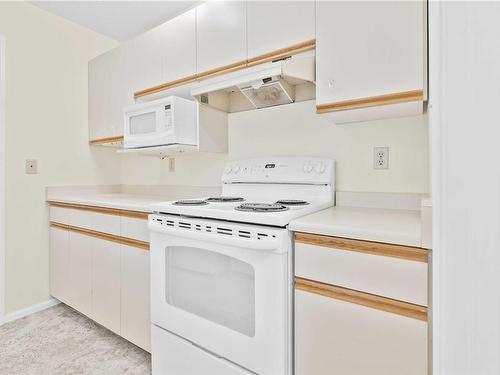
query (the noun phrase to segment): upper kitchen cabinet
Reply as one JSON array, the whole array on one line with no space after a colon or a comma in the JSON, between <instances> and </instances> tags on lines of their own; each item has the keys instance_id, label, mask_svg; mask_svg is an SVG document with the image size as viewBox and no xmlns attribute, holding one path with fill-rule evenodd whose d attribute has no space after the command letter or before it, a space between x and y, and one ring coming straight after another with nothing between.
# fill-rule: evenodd
<instances>
[{"instance_id":1,"label":"upper kitchen cabinet","mask_svg":"<svg viewBox=\"0 0 500 375\"><path fill-rule=\"evenodd\" d=\"M196 9L193 9L169 21L162 26L163 44L164 48L161 50L162 54L162 82L169 82L181 79L187 77L193 77L196 73Z\"/></svg>"},{"instance_id":2,"label":"upper kitchen cabinet","mask_svg":"<svg viewBox=\"0 0 500 375\"><path fill-rule=\"evenodd\" d=\"M174 83L178 83L179 80L185 81L194 80L196 72L196 9L192 9L157 27L133 39L129 50L133 52L132 61L135 61L132 70L138 73L132 88L136 97L146 96L166 89Z\"/></svg>"},{"instance_id":3,"label":"upper kitchen cabinet","mask_svg":"<svg viewBox=\"0 0 500 375\"><path fill-rule=\"evenodd\" d=\"M336 123L359 121L419 114L423 112L423 103L426 98L426 78L427 74L426 55L426 9L424 1L403 1L399 2L381 1L331 1L316 3L316 91L317 113L325 113Z\"/></svg>"},{"instance_id":4,"label":"upper kitchen cabinet","mask_svg":"<svg viewBox=\"0 0 500 375\"><path fill-rule=\"evenodd\" d=\"M126 49L123 45L100 55L89 62L88 93L88 100L89 138L91 144L109 144L113 142L121 142L123 138L123 107L133 103L133 95L130 85L130 70L127 64L126 55Z\"/></svg>"},{"instance_id":5,"label":"upper kitchen cabinet","mask_svg":"<svg viewBox=\"0 0 500 375\"><path fill-rule=\"evenodd\" d=\"M109 127L109 111L110 97L109 74L111 70L111 62L108 52L95 58L88 63L88 111L89 133L89 140L103 139L112 136L111 130Z\"/></svg>"},{"instance_id":6,"label":"upper kitchen cabinet","mask_svg":"<svg viewBox=\"0 0 500 375\"><path fill-rule=\"evenodd\" d=\"M246 3L239 1L209 1L197 7L197 72L202 74L209 71L223 67L228 69L228 65L237 67L245 65L247 57L246 34Z\"/></svg>"},{"instance_id":7,"label":"upper kitchen cabinet","mask_svg":"<svg viewBox=\"0 0 500 375\"><path fill-rule=\"evenodd\" d=\"M315 35L315 3L312 1L248 1L247 6L248 56L249 60L258 56L307 42L313 42Z\"/></svg>"}]
</instances>

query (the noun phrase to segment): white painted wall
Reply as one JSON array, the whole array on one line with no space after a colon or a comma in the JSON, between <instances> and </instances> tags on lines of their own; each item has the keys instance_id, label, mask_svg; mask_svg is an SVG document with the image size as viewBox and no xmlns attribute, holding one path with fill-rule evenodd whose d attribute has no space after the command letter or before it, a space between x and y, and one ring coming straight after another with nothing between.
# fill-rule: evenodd
<instances>
[{"instance_id":1,"label":"white painted wall","mask_svg":"<svg viewBox=\"0 0 500 375\"><path fill-rule=\"evenodd\" d=\"M187 154L176 157L176 173L168 173L168 161L144 156L123 156L122 169L122 183L129 184L214 185L219 185L223 166L226 160L267 155L309 155L333 158L337 160L337 189L341 191L428 193L428 129L426 116L421 116L342 125L333 125L323 117L315 113L314 100L290 105L245 112L229 114L229 155L201 154ZM390 146L389 170L373 170L373 146Z\"/></svg>"},{"instance_id":2,"label":"white painted wall","mask_svg":"<svg viewBox=\"0 0 500 375\"><path fill-rule=\"evenodd\" d=\"M25 2L0 2L0 34L5 34L6 48L6 237L6 312L12 312L44 301L49 298L47 209L44 201L45 185L118 183L120 175L120 160L113 150L88 147L87 108L87 64L88 60L114 46L116 42L39 9ZM38 159L39 174L35 175L25 175L23 162L28 158Z\"/></svg>"},{"instance_id":3,"label":"white painted wall","mask_svg":"<svg viewBox=\"0 0 500 375\"><path fill-rule=\"evenodd\" d=\"M432 107L430 113L433 177L434 224L433 261L433 340L434 374L500 374L500 125L500 2L430 2L430 98Z\"/></svg>"}]
</instances>

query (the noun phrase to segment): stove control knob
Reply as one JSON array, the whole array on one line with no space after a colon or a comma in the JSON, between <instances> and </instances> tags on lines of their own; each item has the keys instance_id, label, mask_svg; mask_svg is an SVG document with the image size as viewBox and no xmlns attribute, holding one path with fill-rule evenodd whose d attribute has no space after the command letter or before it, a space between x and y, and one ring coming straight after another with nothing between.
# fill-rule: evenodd
<instances>
[{"instance_id":1,"label":"stove control knob","mask_svg":"<svg viewBox=\"0 0 500 375\"><path fill-rule=\"evenodd\" d=\"M313 168L312 164L308 163L306 163L303 168L303 171L306 173L310 173L313 169Z\"/></svg>"},{"instance_id":2,"label":"stove control knob","mask_svg":"<svg viewBox=\"0 0 500 375\"><path fill-rule=\"evenodd\" d=\"M315 172L319 174L321 174L325 172L326 171L326 167L324 163L323 162L319 162L314 168Z\"/></svg>"},{"instance_id":3,"label":"stove control knob","mask_svg":"<svg viewBox=\"0 0 500 375\"><path fill-rule=\"evenodd\" d=\"M240 166L238 165L234 165L233 167L233 171L234 173L238 173L240 170Z\"/></svg>"},{"instance_id":4,"label":"stove control knob","mask_svg":"<svg viewBox=\"0 0 500 375\"><path fill-rule=\"evenodd\" d=\"M224 171L225 174L229 174L232 173L232 168L231 166L227 166Z\"/></svg>"}]
</instances>

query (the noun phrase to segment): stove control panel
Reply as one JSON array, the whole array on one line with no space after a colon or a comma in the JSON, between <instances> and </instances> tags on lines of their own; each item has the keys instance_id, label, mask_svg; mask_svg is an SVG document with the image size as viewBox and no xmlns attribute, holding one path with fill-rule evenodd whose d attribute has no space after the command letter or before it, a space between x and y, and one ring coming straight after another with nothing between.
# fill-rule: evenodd
<instances>
[{"instance_id":1,"label":"stove control panel","mask_svg":"<svg viewBox=\"0 0 500 375\"><path fill-rule=\"evenodd\" d=\"M223 183L292 183L327 184L333 184L335 172L335 164L334 160L330 159L310 157L277 157L275 158L263 158L242 160L230 162L225 166L222 177Z\"/></svg>"}]
</instances>

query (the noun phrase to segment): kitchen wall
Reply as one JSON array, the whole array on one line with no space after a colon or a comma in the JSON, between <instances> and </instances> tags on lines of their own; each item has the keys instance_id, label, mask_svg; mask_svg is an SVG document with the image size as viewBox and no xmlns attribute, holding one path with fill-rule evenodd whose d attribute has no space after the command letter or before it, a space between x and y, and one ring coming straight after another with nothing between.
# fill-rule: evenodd
<instances>
[{"instance_id":1,"label":"kitchen wall","mask_svg":"<svg viewBox=\"0 0 500 375\"><path fill-rule=\"evenodd\" d=\"M87 63L89 59L115 46L116 42L58 17L45 12L25 2L0 2L0 34L4 34L6 39L6 299L6 313L11 312L49 299L47 210L45 202L45 185L118 183L120 175L120 160L114 151L101 148L90 149L88 145L87 114ZM27 158L38 159L39 175L25 175L24 164Z\"/></svg>"},{"instance_id":2,"label":"kitchen wall","mask_svg":"<svg viewBox=\"0 0 500 375\"><path fill-rule=\"evenodd\" d=\"M314 100L290 105L251 111L229 114L229 154L225 155L195 153L176 156L176 171L172 173L168 171L168 161L150 157L125 155L122 161L122 183L129 184L211 185L219 185L224 162L233 159L271 155L309 155L333 158L337 161L336 184L339 191L427 193L429 189L428 164L428 135L427 116L422 116L339 125L332 125L329 121L315 113ZM389 146L389 170L373 170L373 150L375 146Z\"/></svg>"}]
</instances>

